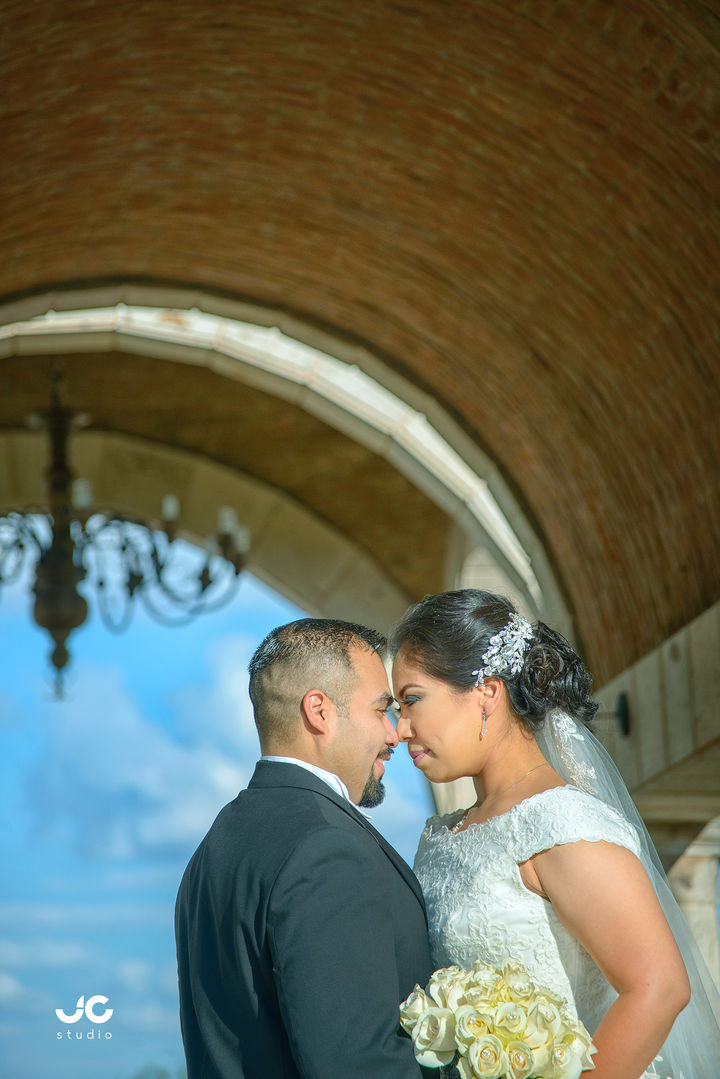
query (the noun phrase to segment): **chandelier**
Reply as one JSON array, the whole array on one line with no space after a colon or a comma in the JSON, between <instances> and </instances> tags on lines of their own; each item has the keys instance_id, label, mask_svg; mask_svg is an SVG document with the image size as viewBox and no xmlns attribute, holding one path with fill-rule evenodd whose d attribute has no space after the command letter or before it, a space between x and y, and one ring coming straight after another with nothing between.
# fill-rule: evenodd
<instances>
[{"instance_id":1,"label":"chandelier","mask_svg":"<svg viewBox=\"0 0 720 1079\"><path fill-rule=\"evenodd\" d=\"M218 610L235 596L250 544L248 530L239 524L235 510L227 505L219 508L216 534L208 538L203 550L176 542L181 507L176 494L164 496L158 521L150 523L94 506L91 486L86 479L74 479L68 461L68 446L71 430L88 425L88 417L63 407L60 400L59 377L54 376L49 410L29 418L30 426L48 433L47 507L29 507L0 516L0 587L17 580L31 561L34 565L34 621L52 637L51 660L56 698L63 696L63 676L70 657L67 644L70 634L86 621L89 605L79 586L94 588L96 606L106 627L117 633L128 627L137 600L157 622L172 626L185 625L199 614Z\"/></svg>"}]
</instances>

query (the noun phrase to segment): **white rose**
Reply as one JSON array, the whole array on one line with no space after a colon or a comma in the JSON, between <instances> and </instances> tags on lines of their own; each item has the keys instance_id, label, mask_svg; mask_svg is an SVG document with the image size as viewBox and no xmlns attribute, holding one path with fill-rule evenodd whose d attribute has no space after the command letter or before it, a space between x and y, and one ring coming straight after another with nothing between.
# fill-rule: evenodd
<instances>
[{"instance_id":1,"label":"white rose","mask_svg":"<svg viewBox=\"0 0 720 1079\"><path fill-rule=\"evenodd\" d=\"M560 1012L567 1008L568 1002L562 997L553 992L546 987L538 986L536 989L535 1003L547 1002L554 1003Z\"/></svg>"},{"instance_id":2,"label":"white rose","mask_svg":"<svg viewBox=\"0 0 720 1079\"><path fill-rule=\"evenodd\" d=\"M461 967L454 965L450 967L441 967L430 976L430 980L425 987L425 991L435 1002L439 1008L453 1008L453 1004L448 1002L449 998L456 1000L464 991L465 982L468 972Z\"/></svg>"},{"instance_id":3,"label":"white rose","mask_svg":"<svg viewBox=\"0 0 720 1079\"><path fill-rule=\"evenodd\" d=\"M523 1035L528 1024L528 1018L527 1013L521 1004L514 1002L499 1004L494 1013L494 1031L505 1039L517 1039Z\"/></svg>"},{"instance_id":4,"label":"white rose","mask_svg":"<svg viewBox=\"0 0 720 1079\"><path fill-rule=\"evenodd\" d=\"M454 1010L464 1002L465 988L468 972L458 966L455 965L436 971L431 977L426 987L426 992L439 1007Z\"/></svg>"},{"instance_id":5,"label":"white rose","mask_svg":"<svg viewBox=\"0 0 720 1079\"><path fill-rule=\"evenodd\" d=\"M529 1010L527 1016L527 1024L522 1038L532 1049L550 1044L559 1039L563 1027L562 1019L556 1005L544 999L540 999L538 1003L534 1004Z\"/></svg>"},{"instance_id":6,"label":"white rose","mask_svg":"<svg viewBox=\"0 0 720 1079\"><path fill-rule=\"evenodd\" d=\"M508 981L508 975L514 976L521 973L527 981L530 978L526 968L516 960L507 956L500 964L498 969L500 970L504 979Z\"/></svg>"},{"instance_id":7,"label":"white rose","mask_svg":"<svg viewBox=\"0 0 720 1079\"><path fill-rule=\"evenodd\" d=\"M508 1068L507 1079L526 1079L534 1074L538 1074L532 1049L524 1042L520 1040L510 1041L507 1046Z\"/></svg>"},{"instance_id":8,"label":"white rose","mask_svg":"<svg viewBox=\"0 0 720 1079\"><path fill-rule=\"evenodd\" d=\"M406 1031L411 1034L415 1026L418 1019L428 1008L432 1007L432 1003L419 985L416 985L413 991L400 1006L400 1020L401 1024Z\"/></svg>"},{"instance_id":9,"label":"white rose","mask_svg":"<svg viewBox=\"0 0 720 1079\"><path fill-rule=\"evenodd\" d=\"M545 1077L546 1074L545 1069L550 1059L550 1051L552 1047L550 1043L546 1045L532 1048L534 1066L536 1075Z\"/></svg>"},{"instance_id":10,"label":"white rose","mask_svg":"<svg viewBox=\"0 0 720 1079\"><path fill-rule=\"evenodd\" d=\"M477 987L485 990L488 996L493 997L502 981L502 976L498 970L480 961L476 961L471 967L468 972L467 983L468 988L473 987Z\"/></svg>"},{"instance_id":11,"label":"white rose","mask_svg":"<svg viewBox=\"0 0 720 1079\"><path fill-rule=\"evenodd\" d=\"M464 998L465 1005L470 1005L479 1011L488 1012L495 1008L495 1003L492 993L488 992L486 988L478 986L471 986L465 989Z\"/></svg>"},{"instance_id":12,"label":"white rose","mask_svg":"<svg viewBox=\"0 0 720 1079\"><path fill-rule=\"evenodd\" d=\"M526 969L521 964L507 959L502 966L502 984L506 987L508 996L513 1000L520 1002L529 1002L534 996L537 990Z\"/></svg>"},{"instance_id":13,"label":"white rose","mask_svg":"<svg viewBox=\"0 0 720 1079\"><path fill-rule=\"evenodd\" d=\"M421 1065L427 1067L439 1067L452 1061L456 1051L454 1018L451 1010L438 1008L429 1008L418 1019L412 1033L413 1046L416 1058Z\"/></svg>"},{"instance_id":14,"label":"white rose","mask_svg":"<svg viewBox=\"0 0 720 1079\"><path fill-rule=\"evenodd\" d=\"M556 1043L551 1047L548 1061L543 1070L543 1079L580 1079L583 1066L580 1056L575 1051L572 1046L566 1043Z\"/></svg>"},{"instance_id":15,"label":"white rose","mask_svg":"<svg viewBox=\"0 0 720 1079\"><path fill-rule=\"evenodd\" d=\"M531 1006L527 1014L527 1024L522 1036L523 1042L529 1046L533 1052L536 1070L544 1076L544 1069L550 1057L551 1048L556 1041L560 1041L563 1031L563 1024L558 1008L543 997L535 1004Z\"/></svg>"},{"instance_id":16,"label":"white rose","mask_svg":"<svg viewBox=\"0 0 720 1079\"><path fill-rule=\"evenodd\" d=\"M506 1075L509 1066L506 1052L500 1039L494 1035L490 1034L479 1038L471 1044L466 1054L460 1057L457 1067L463 1079L499 1079Z\"/></svg>"},{"instance_id":17,"label":"white rose","mask_svg":"<svg viewBox=\"0 0 720 1079\"><path fill-rule=\"evenodd\" d=\"M455 1034L456 1041L461 1053L466 1052L468 1047L479 1037L493 1032L492 1015L483 1012L470 1005L464 1005L457 1009L455 1016L456 1029Z\"/></svg>"},{"instance_id":18,"label":"white rose","mask_svg":"<svg viewBox=\"0 0 720 1079\"><path fill-rule=\"evenodd\" d=\"M467 978L469 972L465 969L457 965L450 966L437 969L431 976L428 986L432 984L437 985L460 982Z\"/></svg>"},{"instance_id":19,"label":"white rose","mask_svg":"<svg viewBox=\"0 0 720 1079\"><path fill-rule=\"evenodd\" d=\"M562 1038L562 1042L568 1045L579 1058L582 1066L582 1070L590 1070L595 1069L591 1057L598 1051L592 1042L591 1037L579 1018L573 1022L571 1030Z\"/></svg>"}]
</instances>

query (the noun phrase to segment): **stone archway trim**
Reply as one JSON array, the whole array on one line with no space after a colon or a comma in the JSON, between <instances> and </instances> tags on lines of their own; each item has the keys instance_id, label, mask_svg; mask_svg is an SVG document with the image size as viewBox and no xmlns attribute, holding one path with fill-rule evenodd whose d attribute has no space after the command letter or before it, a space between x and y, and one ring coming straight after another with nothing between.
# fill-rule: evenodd
<instances>
[{"instance_id":1,"label":"stone archway trim","mask_svg":"<svg viewBox=\"0 0 720 1079\"><path fill-rule=\"evenodd\" d=\"M381 454L438 504L474 542L488 549L534 613L540 614L573 638L571 621L543 547L493 463L475 446L434 401L366 351L272 311L189 290L146 285L119 285L50 293L13 302L0 309L0 356L107 349L134 352L205 366L225 376L238 379L297 404Z\"/></svg>"}]
</instances>

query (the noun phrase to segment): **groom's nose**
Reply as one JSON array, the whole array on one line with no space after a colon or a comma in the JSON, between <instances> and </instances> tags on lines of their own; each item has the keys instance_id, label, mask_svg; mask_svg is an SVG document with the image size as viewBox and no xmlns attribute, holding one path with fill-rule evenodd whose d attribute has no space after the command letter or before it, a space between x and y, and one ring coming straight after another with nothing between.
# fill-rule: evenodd
<instances>
[{"instance_id":1,"label":"groom's nose","mask_svg":"<svg viewBox=\"0 0 720 1079\"><path fill-rule=\"evenodd\" d=\"M384 718L384 722L386 733L385 742L389 747L394 748L398 745L399 738L395 727L389 717L385 713Z\"/></svg>"}]
</instances>

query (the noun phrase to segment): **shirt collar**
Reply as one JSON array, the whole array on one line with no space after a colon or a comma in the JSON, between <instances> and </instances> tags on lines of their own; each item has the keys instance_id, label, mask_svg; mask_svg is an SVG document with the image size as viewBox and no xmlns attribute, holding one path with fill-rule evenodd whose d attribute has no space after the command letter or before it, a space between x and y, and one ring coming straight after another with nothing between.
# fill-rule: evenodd
<instances>
[{"instance_id":1,"label":"shirt collar","mask_svg":"<svg viewBox=\"0 0 720 1079\"><path fill-rule=\"evenodd\" d=\"M370 815L352 801L345 783L335 774L303 760L291 757L263 755L260 760L272 762L292 764L303 768L312 773L328 785L332 789L339 794L359 812L368 819L373 819Z\"/></svg>"}]
</instances>

